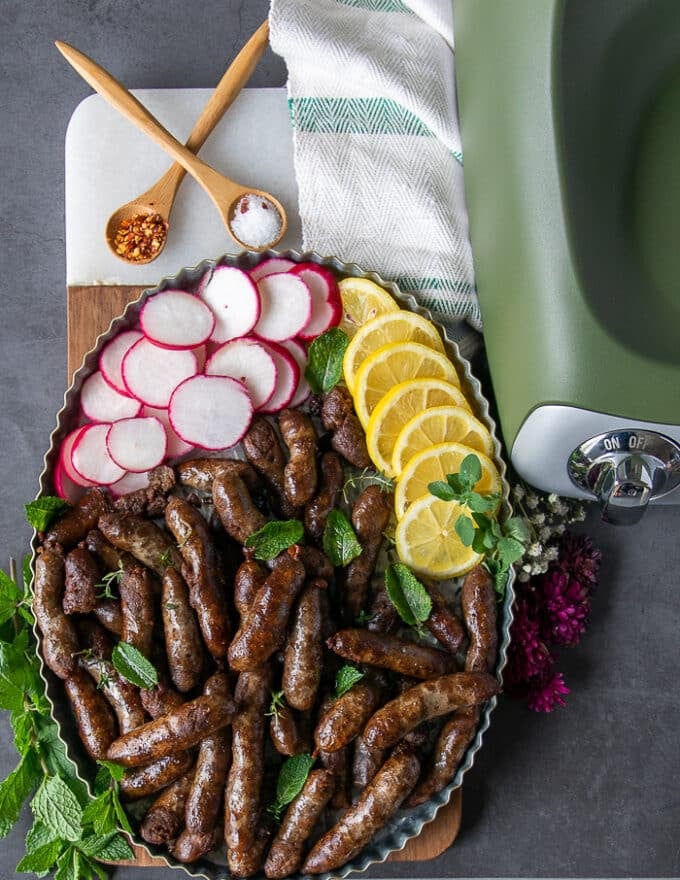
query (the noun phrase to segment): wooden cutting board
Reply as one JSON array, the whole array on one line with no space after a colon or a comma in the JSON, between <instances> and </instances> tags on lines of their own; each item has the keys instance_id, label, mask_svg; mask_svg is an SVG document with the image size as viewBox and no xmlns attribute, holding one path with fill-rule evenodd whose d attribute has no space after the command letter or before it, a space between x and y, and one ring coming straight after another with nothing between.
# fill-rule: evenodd
<instances>
[{"instance_id":1,"label":"wooden cutting board","mask_svg":"<svg viewBox=\"0 0 680 880\"><path fill-rule=\"evenodd\" d=\"M144 288L133 286L94 285L90 286L68 286L67 291L67 358L69 384L74 373L80 366L84 356L95 344L97 337L108 329L111 320L123 313L127 304L139 297ZM424 827L420 835L408 842L404 849L390 856L390 861L420 861L437 857L454 842L459 832L462 808L462 791L459 787L454 793L448 805L440 810L434 821ZM141 867L167 867L163 861L150 858L143 849L135 847L135 864Z\"/></svg>"}]
</instances>

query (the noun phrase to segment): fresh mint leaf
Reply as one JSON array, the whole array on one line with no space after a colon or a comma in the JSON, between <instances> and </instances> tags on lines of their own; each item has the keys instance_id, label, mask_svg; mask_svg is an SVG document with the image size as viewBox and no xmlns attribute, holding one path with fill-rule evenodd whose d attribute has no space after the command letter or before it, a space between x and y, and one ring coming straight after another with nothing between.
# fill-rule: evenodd
<instances>
[{"instance_id":1,"label":"fresh mint leaf","mask_svg":"<svg viewBox=\"0 0 680 880\"><path fill-rule=\"evenodd\" d=\"M528 543L531 537L528 523L521 516L514 516L505 521L503 529L506 536L514 538L524 544Z\"/></svg>"},{"instance_id":2,"label":"fresh mint leaf","mask_svg":"<svg viewBox=\"0 0 680 880\"><path fill-rule=\"evenodd\" d=\"M123 836L116 831L103 835L92 835L85 838L78 843L78 847L81 852L90 857L113 861L131 859L134 855L129 845Z\"/></svg>"},{"instance_id":3,"label":"fresh mint leaf","mask_svg":"<svg viewBox=\"0 0 680 880\"><path fill-rule=\"evenodd\" d=\"M23 805L29 795L40 778L40 765L34 752L30 751L22 757L17 766L0 784L0 838L5 837L17 821Z\"/></svg>"},{"instance_id":4,"label":"fresh mint leaf","mask_svg":"<svg viewBox=\"0 0 680 880\"><path fill-rule=\"evenodd\" d=\"M31 554L26 554L23 559L22 564L22 577L24 594L28 595L31 593L33 578L33 574L31 565L32 559Z\"/></svg>"},{"instance_id":5,"label":"fresh mint leaf","mask_svg":"<svg viewBox=\"0 0 680 880\"><path fill-rule=\"evenodd\" d=\"M432 610L432 601L424 586L403 563L394 563L385 570L385 581L387 593L402 620L407 624L413 626L418 626L427 620Z\"/></svg>"},{"instance_id":6,"label":"fresh mint leaf","mask_svg":"<svg viewBox=\"0 0 680 880\"><path fill-rule=\"evenodd\" d=\"M473 521L468 516L463 514L458 517L454 525L455 530L464 546L468 547L473 545L475 537L475 529Z\"/></svg>"},{"instance_id":7,"label":"fresh mint leaf","mask_svg":"<svg viewBox=\"0 0 680 880\"><path fill-rule=\"evenodd\" d=\"M55 840L55 835L39 820L35 820L32 826L27 833L25 843L26 853L30 855L37 851L38 849Z\"/></svg>"},{"instance_id":8,"label":"fresh mint leaf","mask_svg":"<svg viewBox=\"0 0 680 880\"><path fill-rule=\"evenodd\" d=\"M117 791L112 791L112 801L119 827L125 831L131 834L133 833L129 820L126 813L121 804Z\"/></svg>"},{"instance_id":9,"label":"fresh mint leaf","mask_svg":"<svg viewBox=\"0 0 680 880\"><path fill-rule=\"evenodd\" d=\"M86 787L77 777L74 764L66 754L65 747L55 723L50 717L37 715L35 719L38 753L48 769L49 773L62 778L77 799L81 806L85 806L90 800Z\"/></svg>"},{"instance_id":10,"label":"fresh mint leaf","mask_svg":"<svg viewBox=\"0 0 680 880\"><path fill-rule=\"evenodd\" d=\"M428 490L431 494L440 499L447 502L455 500L458 497L456 492L452 486L447 482L443 481L435 481L428 484Z\"/></svg>"},{"instance_id":11,"label":"fresh mint leaf","mask_svg":"<svg viewBox=\"0 0 680 880\"><path fill-rule=\"evenodd\" d=\"M325 393L332 389L342 378L342 365L344 354L349 342L348 335L338 328L332 328L316 338L311 344L308 350L308 360L305 375L314 393Z\"/></svg>"},{"instance_id":12,"label":"fresh mint leaf","mask_svg":"<svg viewBox=\"0 0 680 880\"><path fill-rule=\"evenodd\" d=\"M18 603L22 600L22 595L19 589L15 583L4 571L0 570L0 624L5 622L13 617L16 611Z\"/></svg>"},{"instance_id":13,"label":"fresh mint leaf","mask_svg":"<svg viewBox=\"0 0 680 880\"><path fill-rule=\"evenodd\" d=\"M27 638L20 633L13 643L0 642L0 708L12 711L20 712L24 710L24 702L26 691L35 690L37 684L37 675L36 670L32 669L25 656L25 652L27 645Z\"/></svg>"},{"instance_id":14,"label":"fresh mint leaf","mask_svg":"<svg viewBox=\"0 0 680 880\"><path fill-rule=\"evenodd\" d=\"M352 665L343 665L337 672L335 680L335 691L334 698L337 699L346 693L357 683L364 678L364 673Z\"/></svg>"},{"instance_id":15,"label":"fresh mint leaf","mask_svg":"<svg viewBox=\"0 0 680 880\"><path fill-rule=\"evenodd\" d=\"M110 761L100 760L97 763L99 767L94 785L95 792L101 792L109 788L111 781L120 782L123 778L126 769L121 765Z\"/></svg>"},{"instance_id":16,"label":"fresh mint leaf","mask_svg":"<svg viewBox=\"0 0 680 880\"><path fill-rule=\"evenodd\" d=\"M55 873L54 880L86 880L90 875L85 873L82 869L80 852L73 846L69 846L61 855L57 861L57 869Z\"/></svg>"},{"instance_id":17,"label":"fresh mint leaf","mask_svg":"<svg viewBox=\"0 0 680 880\"><path fill-rule=\"evenodd\" d=\"M35 727L33 723L32 714L23 710L11 712L10 720L14 734L14 745L20 755L25 755L33 746L33 741L35 733Z\"/></svg>"},{"instance_id":18,"label":"fresh mint leaf","mask_svg":"<svg viewBox=\"0 0 680 880\"><path fill-rule=\"evenodd\" d=\"M114 648L111 657L114 668L124 679L137 686L144 689L149 689L158 685L158 675L156 670L149 660L135 647L125 642L120 641Z\"/></svg>"},{"instance_id":19,"label":"fresh mint leaf","mask_svg":"<svg viewBox=\"0 0 680 880\"><path fill-rule=\"evenodd\" d=\"M61 839L56 839L39 847L33 852L23 857L16 867L17 872L22 873L34 873L39 877L45 876L52 868L55 864L65 843Z\"/></svg>"},{"instance_id":20,"label":"fresh mint leaf","mask_svg":"<svg viewBox=\"0 0 680 880\"><path fill-rule=\"evenodd\" d=\"M502 537L497 542L497 550L499 560L504 567L508 567L521 558L524 553L524 545L519 541L512 537Z\"/></svg>"},{"instance_id":21,"label":"fresh mint leaf","mask_svg":"<svg viewBox=\"0 0 680 880\"><path fill-rule=\"evenodd\" d=\"M475 492L470 492L466 498L466 504L472 512L483 513L494 510L498 503L498 496L494 494L482 495Z\"/></svg>"},{"instance_id":22,"label":"fresh mint leaf","mask_svg":"<svg viewBox=\"0 0 680 880\"><path fill-rule=\"evenodd\" d=\"M276 798L270 809L274 816L278 821L284 809L301 791L315 762L315 758L308 754L301 754L288 758L282 765L277 781Z\"/></svg>"},{"instance_id":23,"label":"fresh mint leaf","mask_svg":"<svg viewBox=\"0 0 680 880\"><path fill-rule=\"evenodd\" d=\"M467 487L463 483L459 475L460 474L449 474L445 477L447 483L455 493L455 498L460 498L467 491Z\"/></svg>"},{"instance_id":24,"label":"fresh mint leaf","mask_svg":"<svg viewBox=\"0 0 680 880\"><path fill-rule=\"evenodd\" d=\"M259 560L266 561L273 559L289 547L302 541L304 534L303 524L298 520L286 520L284 521L272 521L267 523L261 528L252 534L246 539L245 546L254 549L254 557Z\"/></svg>"},{"instance_id":25,"label":"fresh mint leaf","mask_svg":"<svg viewBox=\"0 0 680 880\"><path fill-rule=\"evenodd\" d=\"M62 511L66 509L69 505L64 499L54 496L43 496L25 505L25 513L29 524L39 532L45 531L51 523Z\"/></svg>"},{"instance_id":26,"label":"fresh mint leaf","mask_svg":"<svg viewBox=\"0 0 680 880\"><path fill-rule=\"evenodd\" d=\"M469 491L473 489L476 484L482 478L482 469L480 460L477 455L471 453L462 460L459 470L459 478L464 487Z\"/></svg>"},{"instance_id":27,"label":"fresh mint leaf","mask_svg":"<svg viewBox=\"0 0 680 880\"><path fill-rule=\"evenodd\" d=\"M82 821L83 811L75 795L64 781L58 776L45 777L30 805L34 814L51 832L67 841L72 842L79 840L82 834Z\"/></svg>"},{"instance_id":28,"label":"fresh mint leaf","mask_svg":"<svg viewBox=\"0 0 680 880\"><path fill-rule=\"evenodd\" d=\"M358 540L354 529L344 511L336 508L329 513L324 530L322 539L324 552L335 567L342 567L346 566L363 552L362 546Z\"/></svg>"},{"instance_id":29,"label":"fresh mint leaf","mask_svg":"<svg viewBox=\"0 0 680 880\"><path fill-rule=\"evenodd\" d=\"M85 808L83 812L82 822L84 826L91 825L95 833L99 835L103 835L115 830L117 826L116 815L112 799L113 792L109 789L89 803Z\"/></svg>"}]
</instances>

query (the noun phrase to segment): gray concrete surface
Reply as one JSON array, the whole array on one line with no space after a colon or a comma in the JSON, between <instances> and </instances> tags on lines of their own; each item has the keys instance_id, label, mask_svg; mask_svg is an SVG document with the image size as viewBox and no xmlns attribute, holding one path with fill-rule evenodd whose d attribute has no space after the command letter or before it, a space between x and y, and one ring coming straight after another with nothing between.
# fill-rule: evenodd
<instances>
[{"instance_id":1,"label":"gray concrete surface","mask_svg":"<svg viewBox=\"0 0 680 880\"><path fill-rule=\"evenodd\" d=\"M463 828L454 848L432 862L378 867L368 872L372 877L513 876L674 876L680 874L680 753L678 737L680 698L677 667L680 600L678 589L680 507L652 510L638 528L623 532L601 525L594 516L588 527L605 554L602 583L595 600L590 630L579 649L564 652L562 665L572 690L567 709L542 718L507 700L502 701L477 763L465 781ZM22 505L35 494L42 459L65 388L65 313L63 205L63 139L69 115L89 90L52 47L55 37L75 43L135 87L213 86L226 61L266 15L266 0L125 0L0 0L0 460L4 463L0 499L1 564L24 553L30 533L22 518ZM14 878L30 817L26 814L0 847L0 879ZM281 85L285 80L284 64L270 53L254 73L252 85ZM4 777L15 761L7 718L0 714L0 775ZM168 872L124 868L115 873L120 880L161 880Z\"/></svg>"}]
</instances>

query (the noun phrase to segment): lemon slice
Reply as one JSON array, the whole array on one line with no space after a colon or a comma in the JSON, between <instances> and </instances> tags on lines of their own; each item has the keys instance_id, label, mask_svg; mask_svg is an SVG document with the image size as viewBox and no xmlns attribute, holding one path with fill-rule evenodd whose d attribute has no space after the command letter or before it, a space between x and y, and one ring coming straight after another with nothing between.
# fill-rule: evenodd
<instances>
[{"instance_id":1,"label":"lemon slice","mask_svg":"<svg viewBox=\"0 0 680 880\"><path fill-rule=\"evenodd\" d=\"M342 303L342 318L339 326L348 336L352 337L360 327L380 314L397 311L401 308L388 292L371 280L358 277L348 277L341 280L338 285Z\"/></svg>"},{"instance_id":2,"label":"lemon slice","mask_svg":"<svg viewBox=\"0 0 680 880\"><path fill-rule=\"evenodd\" d=\"M395 511L398 519L402 517L410 504L425 495L429 494L428 484L435 481L445 480L448 473L457 473L464 458L470 454L475 454L480 461L482 473L481 478L473 489L480 494L501 493L501 480L495 464L485 454L456 442L447 442L431 446L413 456L408 462L398 478L395 493Z\"/></svg>"},{"instance_id":3,"label":"lemon slice","mask_svg":"<svg viewBox=\"0 0 680 880\"><path fill-rule=\"evenodd\" d=\"M404 426L396 439L392 459L392 467L395 474L399 475L409 460L416 454L433 445L446 442L458 442L490 457L493 451L493 441L488 429L465 408L456 406L440 406L428 410L417 415Z\"/></svg>"},{"instance_id":4,"label":"lemon slice","mask_svg":"<svg viewBox=\"0 0 680 880\"><path fill-rule=\"evenodd\" d=\"M389 476L394 476L391 460L396 440L404 425L414 417L428 408L444 405L467 407L468 405L462 392L456 386L439 379L420 378L399 383L380 399L368 421L366 429L367 448L370 456L377 468Z\"/></svg>"},{"instance_id":5,"label":"lemon slice","mask_svg":"<svg viewBox=\"0 0 680 880\"><path fill-rule=\"evenodd\" d=\"M459 379L454 366L446 356L420 343L412 342L398 342L382 346L364 360L355 376L354 401L357 414L365 430L370 416L381 397L406 378L435 378L444 380L455 386L459 386Z\"/></svg>"},{"instance_id":6,"label":"lemon slice","mask_svg":"<svg viewBox=\"0 0 680 880\"><path fill-rule=\"evenodd\" d=\"M343 370L345 381L350 391L354 393L355 376L362 362L379 348L389 343L411 341L423 344L443 354L444 348L438 332L432 323L415 313L400 310L383 314L369 321L358 330L348 345L343 361Z\"/></svg>"},{"instance_id":7,"label":"lemon slice","mask_svg":"<svg viewBox=\"0 0 680 880\"><path fill-rule=\"evenodd\" d=\"M467 509L455 502L445 502L430 494L415 501L397 525L395 533L396 550L402 562L416 573L437 579L456 577L465 574L477 565L484 557L462 543L455 530L455 523L460 516L468 514Z\"/></svg>"}]
</instances>

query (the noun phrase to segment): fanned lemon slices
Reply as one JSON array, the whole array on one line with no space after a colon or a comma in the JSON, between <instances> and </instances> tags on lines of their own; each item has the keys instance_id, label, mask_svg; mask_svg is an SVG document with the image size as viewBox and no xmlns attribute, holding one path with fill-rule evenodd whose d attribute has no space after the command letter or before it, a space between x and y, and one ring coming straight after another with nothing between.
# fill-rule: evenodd
<instances>
[{"instance_id":1,"label":"fanned lemon slices","mask_svg":"<svg viewBox=\"0 0 680 880\"><path fill-rule=\"evenodd\" d=\"M342 304L342 317L339 326L350 338L355 335L358 329L379 315L389 312L400 312L399 306L389 293L369 279L357 277L349 277L341 280L338 285Z\"/></svg>"}]
</instances>

